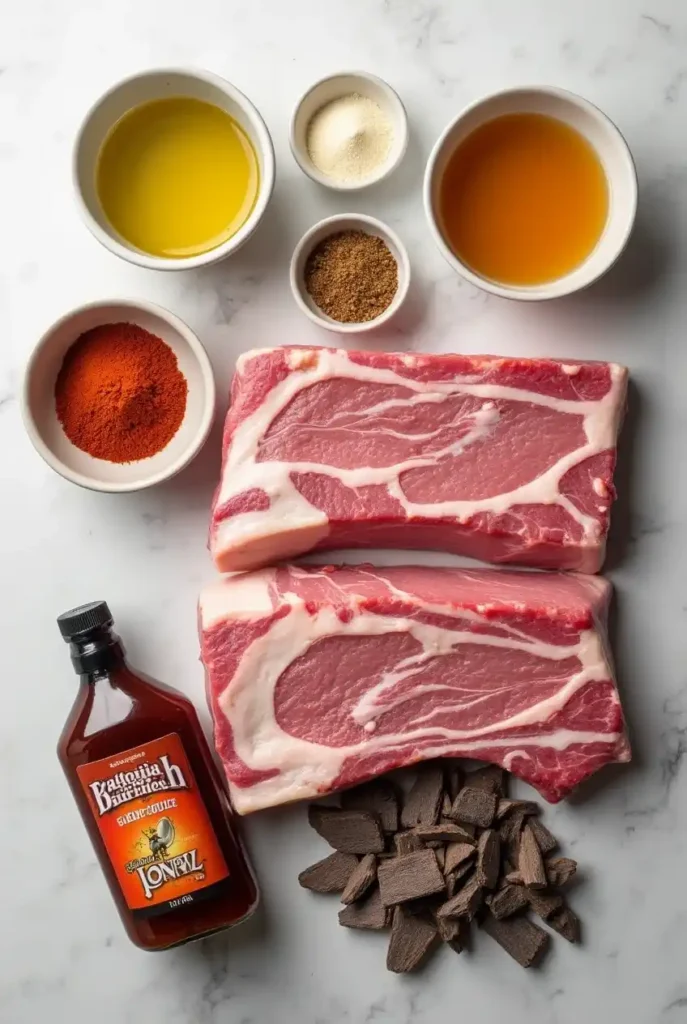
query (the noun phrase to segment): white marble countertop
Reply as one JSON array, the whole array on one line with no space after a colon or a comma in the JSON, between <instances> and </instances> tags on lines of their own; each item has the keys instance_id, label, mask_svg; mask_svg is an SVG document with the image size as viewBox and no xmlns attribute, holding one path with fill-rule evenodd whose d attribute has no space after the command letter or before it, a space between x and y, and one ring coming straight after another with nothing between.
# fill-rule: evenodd
<instances>
[{"instance_id":1,"label":"white marble countertop","mask_svg":"<svg viewBox=\"0 0 687 1024\"><path fill-rule=\"evenodd\" d=\"M683 0L490 0L475 4L419 0L25 0L1 5L0 30L0 512L3 711L0 720L2 910L0 914L0 1020L5 1024L36 1024L39 1020L107 1024L359 1024L425 1024L462 1019L519 1024L675 1023L687 1020L687 674L685 652L687 553L686 405L687 239L687 7ZM218 433L196 463L174 482L146 493L119 497L87 493L61 480L42 463L23 433L17 399L23 366L41 330L69 307L93 298L125 295L155 300L185 318L207 345L224 395L237 352L263 343L333 343L298 313L288 289L287 260L298 237L315 219L348 207L380 215L396 228L408 246L415 275L413 300L400 325L374 344L390 347L608 358L629 364L633 381L609 571L618 588L617 660L635 748L634 765L606 771L577 799L549 811L547 820L584 867L573 901L587 926L583 948L559 940L541 972L524 972L483 935L473 956L444 953L419 977L397 978L384 971L385 939L338 928L333 903L300 890L296 873L325 852L298 808L255 817L245 829L263 887L264 911L241 930L165 954L142 954L127 941L56 760L54 746L77 686L53 618L76 603L103 596L110 602L134 664L203 701L194 608L199 585L213 573L205 547L208 508L218 464ZM518 305L491 298L458 281L432 244L421 208L421 174L428 150L447 121L467 102L493 88L533 82L553 83L583 93L618 122L636 157L640 179L640 216L631 249L613 273L585 295L547 305ZM203 272L158 274L128 266L99 247L80 222L70 195L69 156L75 128L89 103L115 80L140 68L165 64L204 66L229 78L250 96L266 118L277 152L278 184L263 228L235 258ZM314 79L346 66L368 69L388 78L407 104L413 138L404 164L389 183L357 198L321 191L302 175L288 151L287 128L293 102Z\"/></svg>"}]
</instances>

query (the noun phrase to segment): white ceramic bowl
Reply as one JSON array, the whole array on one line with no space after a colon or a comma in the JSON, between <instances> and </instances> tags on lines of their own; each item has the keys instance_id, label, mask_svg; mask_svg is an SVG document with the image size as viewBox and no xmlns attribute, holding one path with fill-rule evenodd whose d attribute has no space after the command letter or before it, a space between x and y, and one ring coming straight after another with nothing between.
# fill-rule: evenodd
<instances>
[{"instance_id":1,"label":"white ceramic bowl","mask_svg":"<svg viewBox=\"0 0 687 1024\"><path fill-rule=\"evenodd\" d=\"M208 356L195 334L176 316L153 304L139 301L114 300L87 304L70 311L48 329L37 344L26 369L22 393L22 411L25 427L33 445L49 466L68 480L90 489L108 492L127 492L147 488L170 478L182 470L198 453L207 439L215 412L215 383ZM118 322L133 323L155 334L168 344L174 353L188 386L186 412L180 428L165 448L150 458L127 464L117 464L91 457L70 442L57 418L54 393L56 379L67 351L80 335L96 326Z\"/></svg>"},{"instance_id":2,"label":"white ceramic bowl","mask_svg":"<svg viewBox=\"0 0 687 1024\"><path fill-rule=\"evenodd\" d=\"M410 282L410 262L404 245L394 231L378 219L366 215L349 213L330 217L316 223L301 239L294 251L290 266L290 284L296 303L309 319L328 330L348 334L366 332L379 327L389 321L399 309L406 297ZM321 241L332 234L350 230L359 230L382 238L395 258L398 266L398 285L396 293L388 307L375 319L363 322L343 323L331 318L318 307L307 291L305 284L305 266L310 253Z\"/></svg>"},{"instance_id":3,"label":"white ceramic bowl","mask_svg":"<svg viewBox=\"0 0 687 1024\"><path fill-rule=\"evenodd\" d=\"M322 79L309 88L296 104L290 126L290 146L295 159L305 174L318 183L337 191L352 191L367 187L387 177L400 163L406 151L408 139L408 127L405 109L397 93L385 81L369 73L351 71L338 73ZM354 93L370 98L378 104L391 120L394 134L393 141L388 157L376 171L362 181L338 182L318 170L310 159L307 148L307 128L314 114L330 101Z\"/></svg>"},{"instance_id":4,"label":"white ceramic bowl","mask_svg":"<svg viewBox=\"0 0 687 1024\"><path fill-rule=\"evenodd\" d=\"M626 142L616 126L595 106L579 96L561 89L545 87L528 87L505 91L483 98L467 108L445 129L432 150L426 168L424 183L424 204L431 232L438 247L450 265L471 283L487 291L503 297L524 300L541 300L563 296L587 287L604 274L617 260L626 246L635 220L637 201L637 179L633 160ZM564 276L538 286L510 286L480 276L456 256L445 239L438 202L440 183L448 162L459 143L479 126L499 116L514 113L537 113L552 116L567 123L585 136L595 150L604 168L609 188L609 212L605 228L596 246L583 263Z\"/></svg>"},{"instance_id":5,"label":"white ceramic bowl","mask_svg":"<svg viewBox=\"0 0 687 1024\"><path fill-rule=\"evenodd\" d=\"M159 270L183 270L215 263L237 250L254 232L265 211L273 190L275 175L275 162L272 141L265 123L255 107L237 88L218 76L206 71L175 69L148 70L119 82L95 103L86 116L76 138L73 155L73 178L78 206L87 226L99 242L116 255L142 267ZM253 209L242 227L230 238L220 245L206 252L190 257L176 259L152 256L132 245L119 235L106 218L96 191L96 166L101 147L112 126L129 110L143 103L173 96L191 97L211 103L223 109L234 118L250 138L257 156L260 178L258 195Z\"/></svg>"}]
</instances>

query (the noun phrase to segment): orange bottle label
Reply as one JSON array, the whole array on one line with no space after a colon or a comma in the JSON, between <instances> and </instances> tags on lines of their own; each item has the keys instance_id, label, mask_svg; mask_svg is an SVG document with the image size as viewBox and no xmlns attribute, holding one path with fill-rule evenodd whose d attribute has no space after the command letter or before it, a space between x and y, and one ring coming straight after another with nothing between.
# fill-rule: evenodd
<instances>
[{"instance_id":1,"label":"orange bottle label","mask_svg":"<svg viewBox=\"0 0 687 1024\"><path fill-rule=\"evenodd\" d=\"M76 769L128 906L143 916L164 913L213 895L230 874L178 734L171 734Z\"/></svg>"}]
</instances>

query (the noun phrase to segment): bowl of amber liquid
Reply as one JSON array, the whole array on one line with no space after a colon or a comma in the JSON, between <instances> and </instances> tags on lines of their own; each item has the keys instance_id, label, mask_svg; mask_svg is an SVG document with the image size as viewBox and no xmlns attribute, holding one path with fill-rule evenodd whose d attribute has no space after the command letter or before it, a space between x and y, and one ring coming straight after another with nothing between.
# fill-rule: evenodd
<instances>
[{"instance_id":1,"label":"bowl of amber liquid","mask_svg":"<svg viewBox=\"0 0 687 1024\"><path fill-rule=\"evenodd\" d=\"M632 154L619 130L602 111L581 97L561 89L533 87L505 91L481 99L463 111L443 132L429 156L424 183L424 205L433 237L444 257L459 274L481 289L503 297L524 300L543 300L571 294L592 284L616 262L629 240L636 214L637 180Z\"/></svg>"}]
</instances>

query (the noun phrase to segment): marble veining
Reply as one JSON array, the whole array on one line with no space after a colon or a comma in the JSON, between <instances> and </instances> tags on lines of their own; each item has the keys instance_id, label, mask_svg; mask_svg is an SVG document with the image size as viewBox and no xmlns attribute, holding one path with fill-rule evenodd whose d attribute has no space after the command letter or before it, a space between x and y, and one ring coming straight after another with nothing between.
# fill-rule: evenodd
<instances>
[{"instance_id":1,"label":"marble veining","mask_svg":"<svg viewBox=\"0 0 687 1024\"><path fill-rule=\"evenodd\" d=\"M687 1020L687 901L682 880L687 859L687 545L686 412L687 232L687 7L683 0L488 0L473 4L436 0L215 0L117 0L8 0L0 14L0 520L4 704L0 725L2 911L0 915L0 1022L10 1024L55 1020L81 1024L415 1024L461 1019L518 1024L684 1024ZM161 303L189 322L207 345L224 396L237 354L258 345L336 343L303 318L289 295L287 260L301 233L318 218L350 208L378 215L392 224L408 245L414 277L410 301L397 321L369 344L385 348L611 359L629 365L633 383L621 446L620 491L610 546L609 571L618 595L614 636L621 687L635 749L633 764L609 769L546 816L584 875L571 897L586 926L581 949L559 941L540 972L524 972L480 934L470 955L442 952L419 977L399 979L384 972L385 939L338 928L335 902L299 890L296 873L326 852L298 807L254 816L244 828L263 887L263 910L246 926L203 943L155 956L138 952L126 939L55 758L54 746L77 685L53 618L72 604L103 596L111 603L134 663L192 695L206 720L195 623L197 589L214 574L205 547L208 512L219 463L219 424L203 454L181 477L149 493L119 497L81 492L54 475L34 453L21 427L18 399L23 368L39 333L67 308L96 297L133 295ZM616 269L586 294L547 305L517 305L483 294L456 278L434 247L422 214L421 175L430 147L457 109L491 89L543 81L581 92L617 121L637 158L641 207L631 247ZM202 65L230 79L255 101L273 134L279 172L265 224L235 258L202 272L156 275L120 262L98 246L79 221L70 193L70 143L87 106L111 83L143 66ZM412 139L402 167L384 186L351 197L320 190L302 175L289 153L287 131L292 106L309 82L347 66L377 71L398 89L408 109Z\"/></svg>"}]
</instances>

